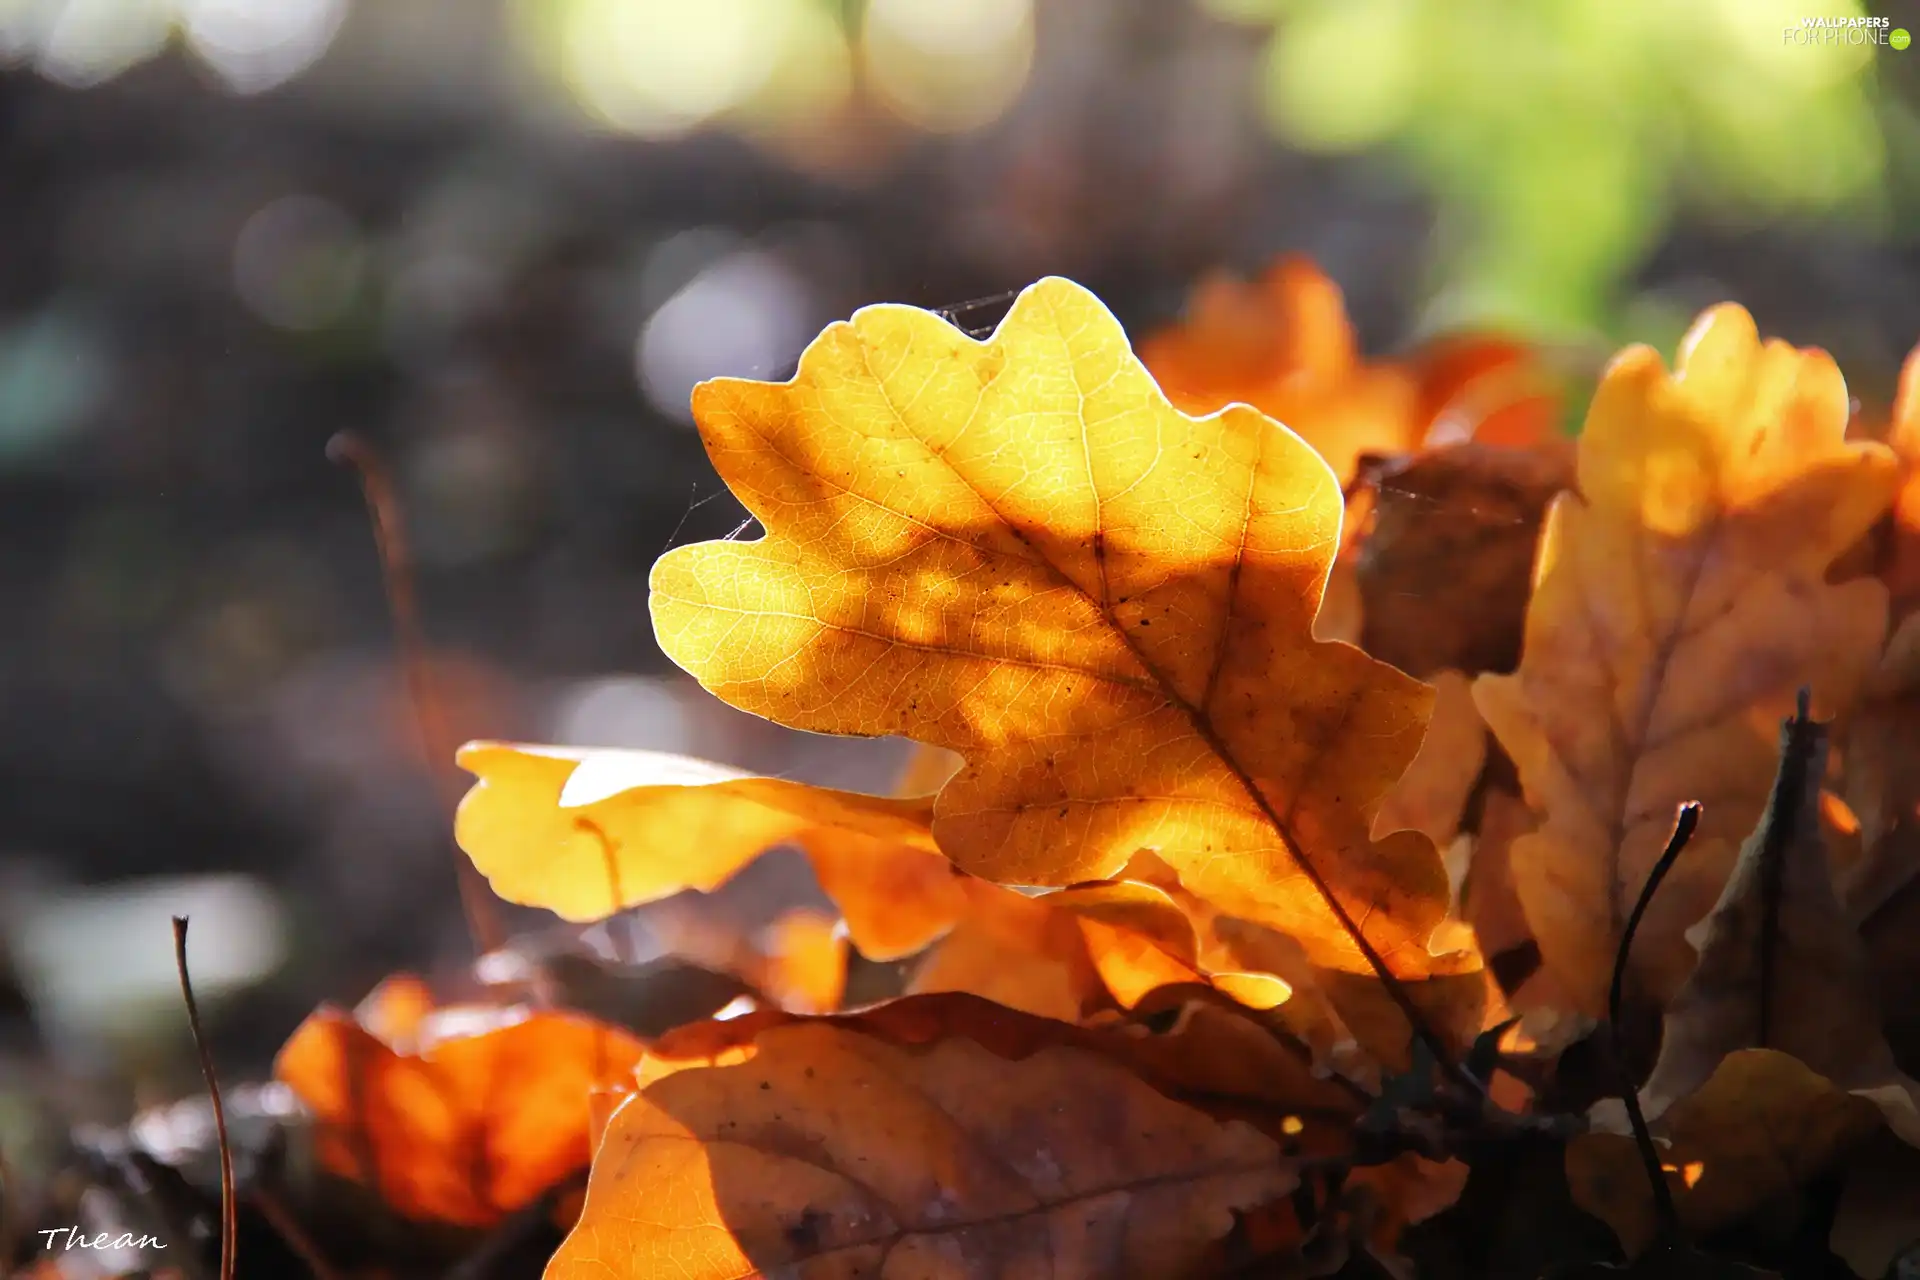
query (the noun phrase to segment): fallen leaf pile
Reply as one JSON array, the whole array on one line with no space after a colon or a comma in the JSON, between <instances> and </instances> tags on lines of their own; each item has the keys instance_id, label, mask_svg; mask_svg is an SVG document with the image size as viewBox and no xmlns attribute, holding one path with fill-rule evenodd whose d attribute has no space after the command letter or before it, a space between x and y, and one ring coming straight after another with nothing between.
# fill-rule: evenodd
<instances>
[{"instance_id":1,"label":"fallen leaf pile","mask_svg":"<svg viewBox=\"0 0 1920 1280\"><path fill-rule=\"evenodd\" d=\"M527 1221L567 1235L543 1255L549 1280L749 1277L1107 1277L1890 1274L1920 1231L1920 766L1920 356L1883 428L1850 430L1849 391L1829 356L1764 338L1737 305L1705 312L1672 362L1633 346L1606 367L1576 441L1557 431L1565 384L1522 342L1452 335L1388 360L1361 356L1336 285L1292 258L1253 285L1209 280L1179 323L1132 346L1101 302L1065 279L1031 285L984 342L924 310L874 305L823 331L784 384L718 379L695 389L692 412L715 468L764 533L672 549L652 569L651 612L663 652L721 701L799 731L908 738L920 744L894 796L834 791L664 754L472 742L455 839L500 898L584 925L641 915L666 959L588 966L610 983L656 984L668 959L729 984L649 1021L530 979L478 1008L442 1007L418 984L390 984L355 1016L322 1008L287 1042L275 1071L304 1114L319 1170L405 1221L460 1235L470 1275ZM774 849L802 853L820 892L746 937L701 932L699 903Z\"/></svg>"}]
</instances>

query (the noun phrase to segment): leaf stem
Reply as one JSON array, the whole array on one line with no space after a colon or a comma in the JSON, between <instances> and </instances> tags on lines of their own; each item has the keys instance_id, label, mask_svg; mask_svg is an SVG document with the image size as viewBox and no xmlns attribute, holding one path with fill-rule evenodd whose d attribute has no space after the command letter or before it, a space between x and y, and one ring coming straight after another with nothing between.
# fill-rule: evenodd
<instances>
[{"instance_id":1,"label":"leaf stem","mask_svg":"<svg viewBox=\"0 0 1920 1280\"><path fill-rule=\"evenodd\" d=\"M420 623L411 560L399 515L399 506L386 466L369 442L355 432L343 431L332 437L325 448L328 459L355 471L370 520L400 657L429 774L450 817L461 798L446 769L457 747L448 733ZM490 890L470 861L455 849L456 872L463 911L476 954L485 954L500 948L505 937Z\"/></svg>"},{"instance_id":2,"label":"leaf stem","mask_svg":"<svg viewBox=\"0 0 1920 1280\"><path fill-rule=\"evenodd\" d=\"M237 1248L237 1215L232 1152L223 1104L211 1052L204 1034L190 978L187 957L188 917L172 917L176 964L190 1029L210 1098L218 1145L221 1197L221 1239L219 1261L219 1280L234 1280Z\"/></svg>"},{"instance_id":3,"label":"leaf stem","mask_svg":"<svg viewBox=\"0 0 1920 1280\"><path fill-rule=\"evenodd\" d=\"M1633 938L1657 889L1691 839L1697 827L1702 810L1700 803L1691 801L1680 806L1669 842L1653 867L1628 918L1616 956L1609 987L1607 1043L1637 1149L1651 1187L1664 1240L1679 1240L1682 1225L1638 1097L1638 1090L1626 1072L1619 1037L1625 975Z\"/></svg>"}]
</instances>

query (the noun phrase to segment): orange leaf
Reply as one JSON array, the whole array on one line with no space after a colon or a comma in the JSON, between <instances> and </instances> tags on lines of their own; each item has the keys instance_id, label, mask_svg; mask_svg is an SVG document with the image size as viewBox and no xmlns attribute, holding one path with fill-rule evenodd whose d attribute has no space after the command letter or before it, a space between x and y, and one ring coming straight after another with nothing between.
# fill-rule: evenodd
<instances>
[{"instance_id":1,"label":"orange leaf","mask_svg":"<svg viewBox=\"0 0 1920 1280\"><path fill-rule=\"evenodd\" d=\"M935 848L927 827L930 805L926 798L894 800L749 775L707 762L654 752L584 751L481 742L461 748L458 762L480 779L459 805L455 838L503 899L549 909L570 920L592 920L689 889L714 890L762 853L788 842L806 850L824 891L840 906L855 945L869 958L888 960L916 952L945 931L966 905L952 866Z\"/></svg>"},{"instance_id":2,"label":"orange leaf","mask_svg":"<svg viewBox=\"0 0 1920 1280\"><path fill-rule=\"evenodd\" d=\"M1901 466L1901 481L1892 509L1893 526L1890 553L1880 572L1892 592L1896 620L1920 605L1920 347L1913 349L1903 366L1887 439Z\"/></svg>"},{"instance_id":3,"label":"orange leaf","mask_svg":"<svg viewBox=\"0 0 1920 1280\"><path fill-rule=\"evenodd\" d=\"M1772 726L1803 682L1827 708L1848 704L1878 653L1885 625L1886 589L1873 580L1828 584L1826 569L1878 519L1892 496L1896 463L1884 446L1845 442L1849 398L1837 367L1825 353L1760 340L1750 315L1730 304L1704 313L1684 341L1672 375L1649 348L1633 347L1616 357L1596 393L1579 446L1578 493L1562 495L1548 515L1520 666L1513 676L1482 676L1474 696L1488 724L1518 766L1526 797L1543 822L1509 850L1513 883L1541 949L1544 968L1582 1012L1599 1015L1622 926L1684 800L1704 800L1705 814L1691 845L1651 904L1634 946L1633 969L1641 989L1664 1003L1694 965L1683 931L1712 908L1743 837L1757 822L1773 775Z\"/></svg>"},{"instance_id":4,"label":"orange leaf","mask_svg":"<svg viewBox=\"0 0 1920 1280\"><path fill-rule=\"evenodd\" d=\"M354 1010L354 1019L381 1042L403 1051L417 1043L425 1030L437 1003L428 985L414 974L389 975Z\"/></svg>"},{"instance_id":5,"label":"orange leaf","mask_svg":"<svg viewBox=\"0 0 1920 1280\"><path fill-rule=\"evenodd\" d=\"M1470 680L1459 671L1437 672L1433 681L1436 692L1434 712L1425 740L1406 772L1388 794L1376 820L1378 830L1412 829L1424 832L1437 846L1445 847L1459 831L1463 814L1487 759L1486 728L1472 700Z\"/></svg>"},{"instance_id":6,"label":"orange leaf","mask_svg":"<svg viewBox=\"0 0 1920 1280\"><path fill-rule=\"evenodd\" d=\"M971 905L968 912L919 964L908 988L908 993L966 992L1027 1013L1073 1022L1096 1005L1106 994L1073 917L1047 904L993 884L971 879L961 882Z\"/></svg>"},{"instance_id":7,"label":"orange leaf","mask_svg":"<svg viewBox=\"0 0 1920 1280\"><path fill-rule=\"evenodd\" d=\"M416 1052L398 1052L339 1010L322 1006L294 1032L276 1058L274 1077L288 1086L315 1117L318 1158L331 1173L371 1186L394 1211L409 1217L478 1227L490 1225L589 1163L590 1092L626 1079L643 1052L641 1043L618 1029L564 1012L472 1011L494 1024L481 1032L436 1037L429 1028Z\"/></svg>"},{"instance_id":8,"label":"orange leaf","mask_svg":"<svg viewBox=\"0 0 1920 1280\"><path fill-rule=\"evenodd\" d=\"M1188 413L1208 414L1235 403L1251 405L1293 429L1321 453L1344 483L1353 477L1360 454L1397 453L1418 445L1426 424L1419 416L1419 391L1411 377L1397 369L1365 366L1359 359L1339 287L1306 258L1279 259L1255 285L1217 274L1196 288L1183 324L1153 335L1141 344L1140 357L1173 404Z\"/></svg>"},{"instance_id":9,"label":"orange leaf","mask_svg":"<svg viewBox=\"0 0 1920 1280\"><path fill-rule=\"evenodd\" d=\"M821 334L786 385L718 379L696 390L693 412L718 471L768 531L760 542L711 542L669 551L653 569L652 613L663 650L726 702L792 726L832 734L904 734L959 752L968 763L935 800L933 834L957 864L1003 884L1062 885L1109 878L1140 848L1157 848L1192 892L1293 934L1321 965L1368 971L1348 920L1405 975L1434 970L1425 942L1447 908L1447 877L1430 843L1414 832L1369 839L1378 802L1418 749L1432 692L1344 644L1315 642L1311 628L1338 539L1343 502L1334 475L1298 436L1244 407L1196 421L1167 405L1100 301L1073 283L1049 278L1025 290L991 341L977 343L934 315L902 306L872 306Z\"/></svg>"},{"instance_id":10,"label":"orange leaf","mask_svg":"<svg viewBox=\"0 0 1920 1280\"><path fill-rule=\"evenodd\" d=\"M815 911L800 909L784 914L768 928L763 944L765 960L759 975L761 987L785 1007L801 1013L827 1013L838 1009L844 992L847 973L846 939L838 930L838 920Z\"/></svg>"},{"instance_id":11,"label":"orange leaf","mask_svg":"<svg viewBox=\"0 0 1920 1280\"><path fill-rule=\"evenodd\" d=\"M1062 1279L1183 1275L1233 1226L1233 1212L1286 1193L1298 1179L1276 1144L1247 1125L1220 1122L1171 1100L1107 1057L1055 1044L1009 1061L970 1038L945 1038L911 1049L820 1019L770 1026L758 1032L752 1057L734 1065L683 1070L655 1081L615 1113L594 1167L581 1220L547 1269L549 1279L675 1275L687 1280L782 1273L805 1277L893 1272L933 1277L1000 1277L1034 1270Z\"/></svg>"},{"instance_id":12,"label":"orange leaf","mask_svg":"<svg viewBox=\"0 0 1920 1280\"><path fill-rule=\"evenodd\" d=\"M1471 440L1487 445L1515 448L1531 447L1556 435L1560 413L1560 391L1538 362L1532 347L1517 340L1496 335L1464 333L1434 339L1413 354L1410 364L1419 386L1417 421L1423 425L1422 443L1428 448Z\"/></svg>"},{"instance_id":13,"label":"orange leaf","mask_svg":"<svg viewBox=\"0 0 1920 1280\"><path fill-rule=\"evenodd\" d=\"M1039 902L1076 915L1089 953L1106 987L1123 1006L1133 1008L1152 992L1168 986L1203 983L1251 1009L1271 1009L1284 1003L1293 993L1288 983L1277 975L1244 971L1236 967L1216 970L1211 964L1223 954L1215 947L1204 956L1196 920L1167 888L1133 879L1076 886L1040 897Z\"/></svg>"}]
</instances>

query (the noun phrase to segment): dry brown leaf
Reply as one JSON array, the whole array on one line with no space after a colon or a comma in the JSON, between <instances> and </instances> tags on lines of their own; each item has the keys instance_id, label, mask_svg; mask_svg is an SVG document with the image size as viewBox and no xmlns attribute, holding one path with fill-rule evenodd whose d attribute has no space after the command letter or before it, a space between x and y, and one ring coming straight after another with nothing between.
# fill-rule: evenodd
<instances>
[{"instance_id":1,"label":"dry brown leaf","mask_svg":"<svg viewBox=\"0 0 1920 1280\"><path fill-rule=\"evenodd\" d=\"M1800 685L1811 684L1822 709L1848 705L1878 654L1886 617L1886 589L1876 581L1826 583L1826 568L1879 518L1892 496L1896 462L1884 446L1844 442L1849 400L1838 370L1826 354L1760 340L1748 313L1728 304L1703 314L1684 341L1672 375L1649 348L1632 347L1616 358L1597 390L1579 446L1578 491L1558 498L1548 517L1520 667L1512 676L1481 676L1474 696L1491 729L1514 760L1541 828L1515 841L1510 854L1513 882L1549 972L1581 1012L1598 1015L1624 922L1684 800L1703 801L1705 814L1686 856L1656 895L1636 939L1631 965L1637 988L1663 1004L1692 971L1693 953L1683 934L1716 900L1741 840L1759 818L1773 771L1770 730Z\"/></svg>"},{"instance_id":2,"label":"dry brown leaf","mask_svg":"<svg viewBox=\"0 0 1920 1280\"><path fill-rule=\"evenodd\" d=\"M1794 716L1782 727L1780 768L1766 813L1744 846L1717 905L1693 933L1699 945L1698 965L1668 1007L1659 1058L1642 1094L1643 1109L1651 1119L1702 1086L1727 1054L1747 1047L1778 1049L1845 1090L1886 1090L1889 1125L1920 1140L1920 1118L1884 1036L1867 954L1831 886L1818 802L1828 753L1828 727Z\"/></svg>"},{"instance_id":3,"label":"dry brown leaf","mask_svg":"<svg viewBox=\"0 0 1920 1280\"><path fill-rule=\"evenodd\" d=\"M397 1052L345 1013L322 1006L293 1033L276 1058L274 1072L314 1116L316 1153L325 1169L370 1187L397 1213L414 1218L476 1227L491 1225L589 1163L590 1093L628 1079L643 1050L641 1043L621 1030L566 1012L485 1009L440 1011L426 1022L411 1049Z\"/></svg>"},{"instance_id":4,"label":"dry brown leaf","mask_svg":"<svg viewBox=\"0 0 1920 1280\"><path fill-rule=\"evenodd\" d=\"M1425 944L1446 909L1446 876L1429 842L1415 832L1369 839L1377 802L1418 749L1431 693L1346 645L1315 643L1310 632L1341 523L1341 496L1333 474L1297 436L1244 407L1195 421L1167 405L1100 301L1074 284L1050 278L1025 290L990 342L977 343L932 314L900 306L869 307L820 335L786 385L718 380L696 390L694 412L715 467L768 531L760 542L717 541L672 550L653 569L652 613L663 650L726 702L795 727L838 734L902 733L959 752L969 763L938 795L932 827L942 849L969 871L1006 884L1061 885L1110 878L1138 848L1157 848L1193 893L1297 936L1319 965L1361 973L1371 969L1342 915L1405 977L1447 970Z\"/></svg>"},{"instance_id":5,"label":"dry brown leaf","mask_svg":"<svg viewBox=\"0 0 1920 1280\"><path fill-rule=\"evenodd\" d=\"M1678 1102L1653 1126L1683 1225L1698 1235L1724 1228L1764 1205L1775 1214L1791 1207L1791 1194L1827 1170L1881 1127L1881 1114L1869 1099L1843 1090L1784 1052L1747 1048L1724 1057L1704 1086ZM1566 1152L1567 1176L1575 1204L1609 1224L1630 1254L1637 1254L1653 1240L1658 1226L1651 1191L1633 1139L1622 1132L1590 1132L1571 1141Z\"/></svg>"},{"instance_id":6,"label":"dry brown leaf","mask_svg":"<svg viewBox=\"0 0 1920 1280\"><path fill-rule=\"evenodd\" d=\"M652 1083L614 1114L595 1164L580 1221L550 1265L548 1280L675 1275L687 1280L779 1273L803 1278L868 1274L995 1278L1029 1272L1076 1280L1123 1276L1151 1280L1186 1274L1233 1225L1233 1213L1287 1192L1298 1178L1276 1144L1245 1124L1221 1122L1171 1100L1107 1057L1055 1044L1010 1061L967 1037L907 1048L835 1023L814 1021L768 1026L754 1038L752 1057L735 1065L682 1070Z\"/></svg>"},{"instance_id":7,"label":"dry brown leaf","mask_svg":"<svg viewBox=\"0 0 1920 1280\"><path fill-rule=\"evenodd\" d=\"M1374 492L1372 524L1360 541L1354 570L1365 613L1359 642L1370 654L1426 680L1449 668L1472 674L1512 672L1520 656L1524 620L1531 591L1540 528L1553 497L1572 483L1572 442L1556 439L1532 450L1498 449L1478 444L1462 445L1412 457L1380 469L1371 479Z\"/></svg>"},{"instance_id":8,"label":"dry brown leaf","mask_svg":"<svg viewBox=\"0 0 1920 1280\"><path fill-rule=\"evenodd\" d=\"M1920 870L1920 614L1908 618L1895 632L1848 727L1845 802L1859 824L1863 856L1848 886L1848 905L1857 917L1870 915Z\"/></svg>"},{"instance_id":9,"label":"dry brown leaf","mask_svg":"<svg viewBox=\"0 0 1920 1280\"><path fill-rule=\"evenodd\" d=\"M1351 1151L1351 1126L1369 1100L1355 1085L1315 1070L1307 1047L1267 1026L1253 1013L1204 988L1162 989L1149 996L1136 1012L1102 1011L1082 1026L1036 1016L961 992L912 995L819 1020L905 1046L922 1046L959 1035L975 1041L1002 1058L1021 1059L1046 1046L1065 1046L1111 1058L1167 1095L1224 1119L1243 1119L1297 1151L1319 1157ZM635 1072L642 1085L689 1067L739 1063L753 1056L756 1038L768 1027L802 1020L768 1008L728 1020L691 1023L655 1041Z\"/></svg>"},{"instance_id":10,"label":"dry brown leaf","mask_svg":"<svg viewBox=\"0 0 1920 1280\"><path fill-rule=\"evenodd\" d=\"M688 889L713 890L763 853L781 844L796 844L807 853L823 889L841 909L854 944L870 959L890 960L917 952L946 931L967 906L955 870L932 843L929 800L881 798L746 774L709 762L655 752L568 749L481 742L461 748L459 762L479 779L458 808L455 838L501 897L515 903L544 907L570 920L593 920Z\"/></svg>"},{"instance_id":11,"label":"dry brown leaf","mask_svg":"<svg viewBox=\"0 0 1920 1280\"><path fill-rule=\"evenodd\" d=\"M1537 829L1538 822L1521 797L1500 789L1490 787L1482 799L1479 823L1470 848L1459 888L1460 915L1473 928L1483 954L1492 958L1532 943L1532 933L1512 881L1511 848L1517 840Z\"/></svg>"}]
</instances>

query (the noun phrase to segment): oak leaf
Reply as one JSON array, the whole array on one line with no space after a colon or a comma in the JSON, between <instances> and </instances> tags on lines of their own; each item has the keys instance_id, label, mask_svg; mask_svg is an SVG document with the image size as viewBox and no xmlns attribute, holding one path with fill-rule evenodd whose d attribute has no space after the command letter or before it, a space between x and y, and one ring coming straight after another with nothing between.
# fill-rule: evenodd
<instances>
[{"instance_id":1,"label":"oak leaf","mask_svg":"<svg viewBox=\"0 0 1920 1280\"><path fill-rule=\"evenodd\" d=\"M1703 1087L1675 1103L1653 1128L1682 1223L1691 1233L1706 1234L1727 1226L1763 1206L1780 1204L1880 1130L1881 1114L1870 1099L1842 1089L1782 1051L1745 1048L1723 1058ZM1659 1225L1648 1180L1633 1139L1620 1131L1595 1131L1576 1138L1566 1148L1567 1179L1576 1204L1611 1226L1630 1254L1637 1254L1655 1239Z\"/></svg>"},{"instance_id":2,"label":"oak leaf","mask_svg":"<svg viewBox=\"0 0 1920 1280\"><path fill-rule=\"evenodd\" d=\"M1828 728L1795 714L1783 726L1779 771L1766 813L1744 847L1716 907L1690 935L1698 938L1699 962L1667 1009L1659 1058L1642 1094L1643 1111L1652 1118L1702 1087L1728 1053L1753 1046L1780 1050L1841 1088L1862 1092L1883 1103L1890 1126L1920 1144L1920 1114L1885 1038L1868 956L1832 885L1820 824L1819 799L1828 753Z\"/></svg>"},{"instance_id":3,"label":"oak leaf","mask_svg":"<svg viewBox=\"0 0 1920 1280\"><path fill-rule=\"evenodd\" d=\"M968 993L921 993L822 1018L805 1019L778 1009L759 1009L736 1018L690 1023L652 1042L634 1074L641 1085L693 1067L731 1064L750 1060L765 1029L805 1021L826 1023L909 1048L959 1036L975 1041L1003 1059L1020 1059L1048 1046L1063 1046L1111 1059L1168 1096L1220 1118L1244 1120L1297 1152L1326 1157L1351 1151L1351 1127L1370 1099L1352 1083L1318 1071L1306 1046L1265 1024L1258 1016L1206 988L1164 988L1149 995L1135 1011L1103 1010L1078 1025L1009 1008Z\"/></svg>"},{"instance_id":4,"label":"oak leaf","mask_svg":"<svg viewBox=\"0 0 1920 1280\"><path fill-rule=\"evenodd\" d=\"M752 1057L732 1065L681 1070L649 1084L614 1113L593 1168L580 1221L549 1265L548 1280L675 1274L689 1280L779 1273L801 1277L860 1274L982 1278L1042 1272L1063 1279L1187 1275L1232 1225L1234 1212L1285 1194L1298 1180L1275 1142L1240 1122L1222 1122L1171 1100L1108 1057L1054 1044L1010 1060L963 1036L908 1049L833 1022L814 1020L768 1026L755 1037Z\"/></svg>"},{"instance_id":5,"label":"oak leaf","mask_svg":"<svg viewBox=\"0 0 1920 1280\"><path fill-rule=\"evenodd\" d=\"M1429 843L1413 832L1369 840L1373 811L1418 747L1431 695L1422 685L1344 645L1316 643L1310 631L1340 529L1341 497L1335 477L1300 437L1242 406L1196 421L1170 407L1131 353L1116 321L1090 293L1052 278L1025 290L990 342L977 343L932 314L901 306L872 306L821 334L785 385L718 379L695 390L694 415L717 470L768 531L760 542L712 542L670 551L653 570L652 614L663 650L726 702L797 728L847 734L901 733L960 753L968 765L938 793L932 831L958 865L1002 884L1059 885L1110 878L1138 848L1157 848L1193 892L1294 934L1320 964L1361 972L1371 965L1355 934L1404 975L1433 971L1425 940L1446 909L1446 875Z\"/></svg>"},{"instance_id":6,"label":"oak leaf","mask_svg":"<svg viewBox=\"0 0 1920 1280\"><path fill-rule=\"evenodd\" d=\"M1511 672L1519 659L1525 615L1532 589L1539 530L1551 500L1572 481L1571 442L1557 439L1547 446L1522 451L1467 444L1403 458L1368 472L1372 517L1355 550L1354 573L1364 612L1358 642L1373 656L1426 680L1449 668L1470 674Z\"/></svg>"},{"instance_id":7,"label":"oak leaf","mask_svg":"<svg viewBox=\"0 0 1920 1280\"><path fill-rule=\"evenodd\" d=\"M1194 918L1165 887L1137 881L1117 880L1076 886L1041 896L1039 902L1074 915L1084 937L1088 953L1108 989L1124 1007L1133 1008L1154 991L1169 986L1204 984L1251 1009L1270 1009L1285 1003L1292 995L1291 985L1275 974L1216 967L1213 962L1223 954L1215 947L1204 954Z\"/></svg>"},{"instance_id":8,"label":"oak leaf","mask_svg":"<svg viewBox=\"0 0 1920 1280\"><path fill-rule=\"evenodd\" d=\"M953 867L932 843L928 799L889 799L755 776L709 762L656 752L564 749L478 741L461 748L457 760L479 779L458 807L455 838L500 896L511 902L547 908L570 920L594 920L689 889L713 890L769 849L792 843L807 853L823 889L843 911L853 943L870 959L889 960L917 952L948 929L967 906Z\"/></svg>"},{"instance_id":9,"label":"oak leaf","mask_svg":"<svg viewBox=\"0 0 1920 1280\"><path fill-rule=\"evenodd\" d=\"M1895 459L1883 446L1845 442L1849 398L1837 368L1826 353L1760 340L1747 312L1729 304L1703 314L1683 343L1672 375L1648 347L1630 347L1615 359L1596 392L1579 445L1576 492L1558 498L1547 519L1518 671L1479 679L1474 696L1492 731L1516 763L1527 798L1543 824L1510 848L1513 882L1550 974L1580 1011L1598 1015L1624 922L1684 800L1704 801L1704 818L1685 856L1653 901L1635 943L1632 972L1638 988L1660 1002L1672 996L1693 966L1684 931L1713 906L1740 841L1759 818L1774 768L1766 724L1808 683L1823 707L1848 704L1878 652L1885 623L1886 588L1871 580L1829 584L1826 568L1879 518L1893 494Z\"/></svg>"},{"instance_id":10,"label":"oak leaf","mask_svg":"<svg viewBox=\"0 0 1920 1280\"><path fill-rule=\"evenodd\" d=\"M1885 655L1849 725L1846 746L1846 796L1861 825L1863 857L1846 886L1846 902L1870 953L1896 1055L1909 1071L1920 1070L1920 1001L1914 1000L1911 974L1920 971L1920 933L1914 926L1920 915L1920 614L1910 614L1890 640Z\"/></svg>"},{"instance_id":11,"label":"oak leaf","mask_svg":"<svg viewBox=\"0 0 1920 1280\"><path fill-rule=\"evenodd\" d=\"M275 1058L274 1077L289 1087L314 1118L316 1151L323 1166L336 1175L369 1186L396 1212L415 1219L478 1227L493 1224L589 1163L590 1092L622 1081L640 1060L642 1043L618 1029L567 1012L440 1009L423 1024L412 1046L397 1050L341 1011L323 1005L296 1030Z\"/></svg>"},{"instance_id":12,"label":"oak leaf","mask_svg":"<svg viewBox=\"0 0 1920 1280\"><path fill-rule=\"evenodd\" d=\"M1407 829L1421 831L1439 848L1446 848L1460 832L1463 815L1489 755L1486 728L1473 701L1469 676L1449 669L1435 674L1432 681L1436 694L1428 731L1416 756L1384 801L1374 823L1377 831Z\"/></svg>"}]
</instances>

